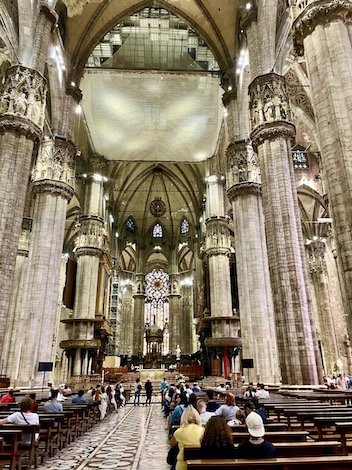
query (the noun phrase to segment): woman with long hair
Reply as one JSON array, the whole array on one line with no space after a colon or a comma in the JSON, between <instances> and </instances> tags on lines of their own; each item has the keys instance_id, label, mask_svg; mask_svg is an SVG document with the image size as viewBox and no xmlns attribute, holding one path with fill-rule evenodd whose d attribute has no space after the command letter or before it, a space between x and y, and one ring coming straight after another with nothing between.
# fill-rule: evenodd
<instances>
[{"instance_id":1,"label":"woman with long hair","mask_svg":"<svg viewBox=\"0 0 352 470\"><path fill-rule=\"evenodd\" d=\"M235 420L236 420L236 414L239 409L239 408L235 403L235 396L231 393L227 393L225 400L225 404L220 406L215 412L215 415L220 416L222 416L226 421Z\"/></svg>"},{"instance_id":2,"label":"woman with long hair","mask_svg":"<svg viewBox=\"0 0 352 470\"><path fill-rule=\"evenodd\" d=\"M231 433L231 429L222 416L212 416L206 424L203 436L201 440L201 458L208 459L210 458L215 459L231 459L236 458L236 450L233 444Z\"/></svg>"},{"instance_id":3,"label":"woman with long hair","mask_svg":"<svg viewBox=\"0 0 352 470\"><path fill-rule=\"evenodd\" d=\"M200 417L198 411L191 406L189 406L184 411L181 417L180 427L176 430L172 438L169 443L171 447L174 447L177 443L179 447L179 451L177 458L176 470L187 470L187 464L184 460L184 447L186 446L199 447L201 438L204 432L204 429L201 425Z\"/></svg>"}]
</instances>

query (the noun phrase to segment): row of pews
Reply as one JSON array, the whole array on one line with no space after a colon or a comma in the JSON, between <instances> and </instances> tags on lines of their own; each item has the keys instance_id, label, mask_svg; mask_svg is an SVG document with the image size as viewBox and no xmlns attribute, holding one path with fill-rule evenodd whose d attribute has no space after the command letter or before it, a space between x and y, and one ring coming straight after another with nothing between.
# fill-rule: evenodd
<instances>
[{"instance_id":1,"label":"row of pews","mask_svg":"<svg viewBox=\"0 0 352 470\"><path fill-rule=\"evenodd\" d=\"M43 405L39 406L38 412L40 425L21 425L7 424L0 426L0 469L7 468L11 470L20 470L26 467L27 469L36 468L39 464L44 462L48 457L52 457L57 451L62 449L94 426L100 420L100 415L98 404L93 402L85 404L73 404L64 402L64 413L48 413L43 411ZM0 406L0 419L8 416L12 413L19 410L19 405L11 404L6 406Z\"/></svg>"},{"instance_id":2,"label":"row of pews","mask_svg":"<svg viewBox=\"0 0 352 470\"><path fill-rule=\"evenodd\" d=\"M185 448L184 457L190 470L202 470L206 469L219 470L229 468L240 470L258 470L262 468L280 470L327 470L352 469L352 455L348 455L350 440L352 436L352 407L351 402L352 394L346 393L343 400L341 394L334 393L330 394L326 393L305 392L298 396L285 394L285 396L275 395L268 400L261 401L268 415L268 422L265 426L266 430L265 438L274 444L277 450L277 459L253 460L238 459L234 460L218 460L201 459L201 448ZM244 425L231 427L233 440L236 445L248 439L247 429Z\"/></svg>"}]
</instances>

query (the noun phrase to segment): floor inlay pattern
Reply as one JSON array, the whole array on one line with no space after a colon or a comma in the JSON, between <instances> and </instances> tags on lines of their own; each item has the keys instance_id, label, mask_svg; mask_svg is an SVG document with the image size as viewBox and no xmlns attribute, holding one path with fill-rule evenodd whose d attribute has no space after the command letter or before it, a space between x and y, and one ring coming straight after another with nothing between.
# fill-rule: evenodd
<instances>
[{"instance_id":1,"label":"floor inlay pattern","mask_svg":"<svg viewBox=\"0 0 352 470\"><path fill-rule=\"evenodd\" d=\"M165 421L159 404L155 404L150 407L141 406L120 408L118 412L109 415L92 429L44 463L38 470L48 469L53 470L88 470L107 469L144 470L170 470L170 466L166 462L166 456L168 448L167 435L165 428Z\"/></svg>"}]
</instances>

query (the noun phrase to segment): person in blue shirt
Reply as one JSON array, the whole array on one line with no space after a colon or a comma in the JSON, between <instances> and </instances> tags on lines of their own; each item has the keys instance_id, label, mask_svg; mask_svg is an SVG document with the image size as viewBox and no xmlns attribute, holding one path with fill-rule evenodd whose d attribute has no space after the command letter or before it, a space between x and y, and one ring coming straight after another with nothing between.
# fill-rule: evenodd
<instances>
[{"instance_id":1,"label":"person in blue shirt","mask_svg":"<svg viewBox=\"0 0 352 470\"><path fill-rule=\"evenodd\" d=\"M194 383L192 389L193 392L196 393L201 391L200 386L199 388L198 383Z\"/></svg>"},{"instance_id":2,"label":"person in blue shirt","mask_svg":"<svg viewBox=\"0 0 352 470\"><path fill-rule=\"evenodd\" d=\"M84 392L84 390L79 390L78 392L78 396L72 399L72 403L77 404L85 404L86 402L87 401L83 398Z\"/></svg>"}]
</instances>

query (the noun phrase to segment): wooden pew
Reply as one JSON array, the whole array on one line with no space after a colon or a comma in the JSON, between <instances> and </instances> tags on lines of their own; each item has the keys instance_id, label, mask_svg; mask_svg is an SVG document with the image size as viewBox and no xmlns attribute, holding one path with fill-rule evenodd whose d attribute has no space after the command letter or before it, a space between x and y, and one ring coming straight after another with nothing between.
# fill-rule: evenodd
<instances>
[{"instance_id":1,"label":"wooden pew","mask_svg":"<svg viewBox=\"0 0 352 470\"><path fill-rule=\"evenodd\" d=\"M264 425L266 432L275 431L288 431L288 425L285 423L267 423ZM247 432L247 428L245 424L241 425L230 425L232 432Z\"/></svg>"},{"instance_id":2,"label":"wooden pew","mask_svg":"<svg viewBox=\"0 0 352 470\"><path fill-rule=\"evenodd\" d=\"M19 445L21 440L22 434L22 430L11 430L3 429L3 425L0 428L0 436L2 439L2 449L0 452L0 468L3 468L4 466L8 466L10 470L21 470L21 455L19 452Z\"/></svg>"},{"instance_id":3,"label":"wooden pew","mask_svg":"<svg viewBox=\"0 0 352 470\"><path fill-rule=\"evenodd\" d=\"M267 432L265 435L266 440L273 443L280 442L306 442L309 435L308 431L281 431L275 432ZM248 438L248 433L234 432L233 431L232 436L234 443L238 443L243 442Z\"/></svg>"},{"instance_id":4,"label":"wooden pew","mask_svg":"<svg viewBox=\"0 0 352 470\"><path fill-rule=\"evenodd\" d=\"M311 457L283 458L259 460L248 460L244 459L226 460L204 460L200 459L196 460L187 460L187 468L190 470L203 470L207 469L216 470L230 469L243 470L256 470L263 468L277 470L303 470L307 469L312 470L341 470L350 469L352 465L352 456L323 456L319 457Z\"/></svg>"},{"instance_id":5,"label":"wooden pew","mask_svg":"<svg viewBox=\"0 0 352 470\"><path fill-rule=\"evenodd\" d=\"M290 442L275 443L275 446L278 458L305 457L312 457L332 455L348 455L348 454L340 441L333 441L317 442L313 441L311 442ZM198 447L184 447L184 460L202 459L202 449Z\"/></svg>"},{"instance_id":6,"label":"wooden pew","mask_svg":"<svg viewBox=\"0 0 352 470\"><path fill-rule=\"evenodd\" d=\"M346 452L348 452L348 449L347 438L351 436L352 434L352 420L349 422L336 422L335 424L337 433L340 435L340 441Z\"/></svg>"}]
</instances>

